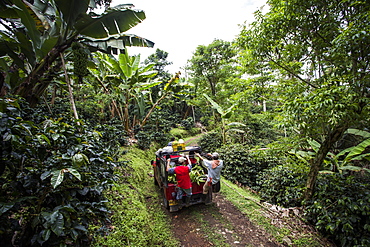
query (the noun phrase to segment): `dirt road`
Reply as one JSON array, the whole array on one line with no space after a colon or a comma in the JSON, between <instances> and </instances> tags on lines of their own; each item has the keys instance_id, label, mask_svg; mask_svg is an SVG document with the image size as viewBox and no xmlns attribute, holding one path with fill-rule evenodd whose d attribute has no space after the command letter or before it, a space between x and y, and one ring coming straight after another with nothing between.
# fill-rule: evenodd
<instances>
[{"instance_id":1,"label":"dirt road","mask_svg":"<svg viewBox=\"0 0 370 247\"><path fill-rule=\"evenodd\" d=\"M277 242L265 232L251 223L237 208L230 203L220 194L214 194L214 199L212 204L208 205L201 204L192 206L188 208L184 208L176 213L167 213L171 219L174 234L181 242L181 246L187 247L229 246L275 246L283 246Z\"/></svg>"}]
</instances>

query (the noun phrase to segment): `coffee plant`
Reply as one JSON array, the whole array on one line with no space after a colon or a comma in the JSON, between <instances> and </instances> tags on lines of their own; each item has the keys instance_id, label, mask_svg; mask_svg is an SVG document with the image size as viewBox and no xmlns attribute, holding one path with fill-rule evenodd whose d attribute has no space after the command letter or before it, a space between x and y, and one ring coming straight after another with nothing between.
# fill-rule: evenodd
<instances>
[{"instance_id":1,"label":"coffee plant","mask_svg":"<svg viewBox=\"0 0 370 247\"><path fill-rule=\"evenodd\" d=\"M217 132L210 132L204 135L203 135L199 141L199 145L202 147L202 151L205 152L211 153L216 151L216 149L220 148L222 145L222 138L221 133Z\"/></svg>"},{"instance_id":2,"label":"coffee plant","mask_svg":"<svg viewBox=\"0 0 370 247\"><path fill-rule=\"evenodd\" d=\"M184 119L181 121L181 125L184 129L189 130L191 130L192 129L194 125L194 121L193 118L189 117L190 118Z\"/></svg>"},{"instance_id":3,"label":"coffee plant","mask_svg":"<svg viewBox=\"0 0 370 247\"><path fill-rule=\"evenodd\" d=\"M285 207L292 207L301 206L302 198L306 180L306 173L299 170L303 170L296 167L283 166L279 165L269 169L267 169L257 176L256 187L255 187L259 194L262 200L268 201L269 203Z\"/></svg>"},{"instance_id":4,"label":"coffee plant","mask_svg":"<svg viewBox=\"0 0 370 247\"><path fill-rule=\"evenodd\" d=\"M370 184L368 181L351 176L346 177L338 174L323 174L318 178L316 191L312 200L306 202L305 209L305 216L309 222L313 224L320 232L329 237L339 246L370 246Z\"/></svg>"},{"instance_id":5,"label":"coffee plant","mask_svg":"<svg viewBox=\"0 0 370 247\"><path fill-rule=\"evenodd\" d=\"M262 172L267 169L275 166L279 164L279 160L275 158L275 156L263 150L249 150L248 146L238 145L230 145L228 146L224 146L218 150L218 151L225 163L222 173L228 179L232 181L236 181L241 184L246 185L253 188L257 185L257 176Z\"/></svg>"},{"instance_id":6,"label":"coffee plant","mask_svg":"<svg viewBox=\"0 0 370 247\"><path fill-rule=\"evenodd\" d=\"M27 114L31 111L23 104L22 100L14 98L0 99L0 131L2 139L1 143L0 196L0 237L2 241L2 246L88 246L93 239L90 225L97 225L103 227L109 212L105 206L105 199L102 192L111 186L114 179L113 168L121 164L115 160L115 155L111 148L101 141L102 133L94 130L85 125L82 121L70 121L66 122L61 119L49 118L40 123L33 122ZM36 115L35 119L43 118ZM27 120L22 117L27 115Z\"/></svg>"}]
</instances>

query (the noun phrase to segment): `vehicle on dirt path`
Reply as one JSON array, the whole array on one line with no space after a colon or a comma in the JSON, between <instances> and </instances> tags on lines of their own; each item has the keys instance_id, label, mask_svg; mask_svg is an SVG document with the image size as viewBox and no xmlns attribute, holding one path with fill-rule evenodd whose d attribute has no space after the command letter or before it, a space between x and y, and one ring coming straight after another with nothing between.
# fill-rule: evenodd
<instances>
[{"instance_id":1,"label":"vehicle on dirt path","mask_svg":"<svg viewBox=\"0 0 370 247\"><path fill-rule=\"evenodd\" d=\"M207 169L203 168L195 157L195 153L201 153L201 147L197 146L191 146L185 147L185 145L181 151L176 148L168 147L161 149L156 152L156 159L151 161L154 173L154 183L159 186L163 193L163 204L171 213L179 210L185 206L190 206L196 204L206 203L207 204L212 202L212 186L207 195L203 195L203 187L207 177ZM192 166L192 170L190 174L192 185L192 194L187 204L186 201L186 195L183 195L182 199L176 201L176 195L177 191L175 175L171 175L166 171L167 159L171 159L170 163L172 167L179 165L178 158L188 155Z\"/></svg>"}]
</instances>

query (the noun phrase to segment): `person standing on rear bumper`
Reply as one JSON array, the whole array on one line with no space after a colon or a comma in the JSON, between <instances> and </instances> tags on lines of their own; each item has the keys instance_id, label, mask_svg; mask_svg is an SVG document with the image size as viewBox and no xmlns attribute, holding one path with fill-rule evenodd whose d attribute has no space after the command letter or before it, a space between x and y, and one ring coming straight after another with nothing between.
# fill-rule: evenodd
<instances>
[{"instance_id":1,"label":"person standing on rear bumper","mask_svg":"<svg viewBox=\"0 0 370 247\"><path fill-rule=\"evenodd\" d=\"M166 169L169 174L176 174L177 185L178 189L176 198L177 200L181 200L184 192L186 195L186 202L188 203L192 194L192 186L190 178L190 173L192 168L192 164L188 155L186 157L180 157L178 160L179 166L172 168L170 168L170 163L171 159L167 159L167 167ZM188 164L185 163L186 160Z\"/></svg>"}]
</instances>

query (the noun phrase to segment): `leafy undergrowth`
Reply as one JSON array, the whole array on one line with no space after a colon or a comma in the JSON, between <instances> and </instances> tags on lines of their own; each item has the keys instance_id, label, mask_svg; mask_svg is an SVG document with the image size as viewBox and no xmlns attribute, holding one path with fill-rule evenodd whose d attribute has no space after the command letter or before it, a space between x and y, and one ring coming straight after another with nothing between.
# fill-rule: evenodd
<instances>
[{"instance_id":1,"label":"leafy undergrowth","mask_svg":"<svg viewBox=\"0 0 370 247\"><path fill-rule=\"evenodd\" d=\"M298 246L296 247L305 246L307 247L334 246L321 237L308 225L307 225L298 218L291 215L290 217L282 215L280 212L272 210L260 202L260 198L249 190L238 186L224 179L222 179L223 184L221 194L234 205L255 224L263 228L266 232L270 234L279 242L289 246Z\"/></svg>"},{"instance_id":2,"label":"leafy undergrowth","mask_svg":"<svg viewBox=\"0 0 370 247\"><path fill-rule=\"evenodd\" d=\"M179 246L178 240L174 238L171 231L170 222L168 218L163 211L161 204L157 203L150 203L151 198L156 198L160 196L154 185L153 178L148 177L151 171L150 161L153 157L155 150L143 151L132 147L127 154L122 157L123 160L129 160L129 168L117 168L117 173L120 178L106 195L109 201L108 206L112 213L109 225L109 231L102 236L97 236L94 246L169 246Z\"/></svg>"}]
</instances>

